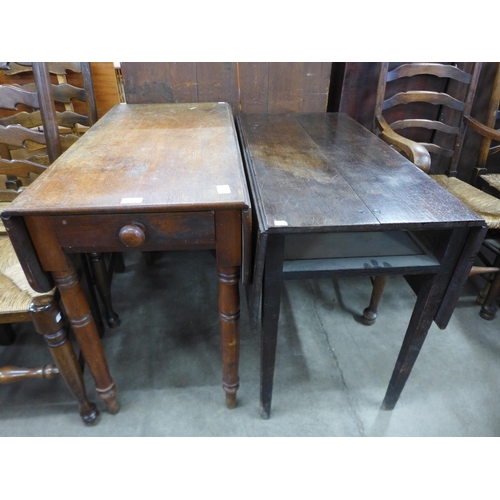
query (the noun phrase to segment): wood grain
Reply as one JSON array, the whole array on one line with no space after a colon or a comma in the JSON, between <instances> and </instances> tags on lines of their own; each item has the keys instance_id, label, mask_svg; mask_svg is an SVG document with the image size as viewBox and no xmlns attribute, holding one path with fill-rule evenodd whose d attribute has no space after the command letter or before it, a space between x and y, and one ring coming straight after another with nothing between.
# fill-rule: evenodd
<instances>
[{"instance_id":1,"label":"wood grain","mask_svg":"<svg viewBox=\"0 0 500 500\"><path fill-rule=\"evenodd\" d=\"M91 67L97 104L98 117L102 117L114 106L120 102L116 80L114 65L112 62L92 62ZM24 72L11 74L0 71L0 85L6 84L13 85L11 84L25 85L33 82L33 78L31 67L27 67ZM57 68L60 72L66 66L69 70L67 74L68 83L75 86L83 87L82 77L80 73L73 72L73 70L79 69L79 63L60 63L58 67L53 66L58 63L49 63L49 69L53 70ZM78 102L75 105L75 111L82 114L86 114L86 108L84 103ZM0 110L0 117L9 116L15 112L3 110ZM53 84L57 84L57 78L55 74L51 74L51 80ZM57 111L64 111L64 106L58 106ZM20 111L26 111L25 107L20 106Z\"/></svg>"},{"instance_id":2,"label":"wood grain","mask_svg":"<svg viewBox=\"0 0 500 500\"><path fill-rule=\"evenodd\" d=\"M397 152L345 114L329 113L312 114L264 115L244 115L238 118L249 160L249 179L255 200L262 208L264 229L290 231L312 226L316 230L330 228L337 231L358 227L375 228L380 224L396 227L402 224L407 228L431 227L435 223L464 224L481 219Z\"/></svg>"},{"instance_id":3,"label":"wood grain","mask_svg":"<svg viewBox=\"0 0 500 500\"><path fill-rule=\"evenodd\" d=\"M213 209L219 207L246 208L249 204L242 163L230 108L227 104L124 105L118 105L87 132L38 179L30 187L29 193L24 193L9 208L10 213L106 213L127 212L130 199L135 212L166 209L190 209L194 203L200 209Z\"/></svg>"},{"instance_id":4,"label":"wood grain","mask_svg":"<svg viewBox=\"0 0 500 500\"><path fill-rule=\"evenodd\" d=\"M221 62L175 63L163 62L151 63L121 62L124 83L126 103L175 103L188 102L221 101L230 103L235 114L242 112L246 113L321 112L326 112L332 63L276 62Z\"/></svg>"}]
</instances>

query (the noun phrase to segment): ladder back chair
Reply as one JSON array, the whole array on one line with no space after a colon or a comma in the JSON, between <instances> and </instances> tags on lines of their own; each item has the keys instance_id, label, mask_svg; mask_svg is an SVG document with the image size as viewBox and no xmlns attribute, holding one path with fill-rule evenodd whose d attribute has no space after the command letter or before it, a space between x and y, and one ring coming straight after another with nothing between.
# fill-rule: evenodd
<instances>
[{"instance_id":1,"label":"ladder back chair","mask_svg":"<svg viewBox=\"0 0 500 500\"><path fill-rule=\"evenodd\" d=\"M37 332L43 336L49 347L54 363L40 367L28 368L13 366L0 366L0 383L5 384L35 378L51 378L58 374L62 375L70 390L78 401L80 414L84 422L89 425L97 423L99 419L99 412L94 404L87 399L82 373L72 346L68 340L63 318L54 290L47 293L38 293L32 289L28 282L4 227L3 223L0 232L0 322L2 333L1 345L10 344L14 338L11 323L32 321ZM0 157L0 176L3 180L0 190L0 204L4 206L15 198L24 188L25 183L16 181L22 180L26 181L30 176L42 174L47 167L34 161L37 157L35 152L35 157L9 159ZM42 132L26 128L21 125L0 125L0 141L8 151L25 148L27 143L31 143L32 152L47 147L46 135ZM32 95L23 90L18 94L14 92L3 92L0 86L0 106L15 95L14 101L37 105ZM34 69L37 81L48 77L44 67L36 65Z\"/></svg>"},{"instance_id":2,"label":"ladder back chair","mask_svg":"<svg viewBox=\"0 0 500 500\"><path fill-rule=\"evenodd\" d=\"M500 133L498 125L500 121L500 62L497 65L490 98L485 119L484 124L471 116L465 116L465 121L468 127L482 137L477 160L473 173L473 184L495 196L500 198L500 173L488 173L487 163L490 156L500 153Z\"/></svg>"},{"instance_id":3,"label":"ladder back chair","mask_svg":"<svg viewBox=\"0 0 500 500\"><path fill-rule=\"evenodd\" d=\"M465 116L470 115L481 69L482 63L406 63L390 68L389 63L381 63L381 67L378 85L373 130L384 140L394 148L406 156L418 167L427 173L439 184L486 220L489 229L500 228L500 201L457 177L457 168L466 130ZM378 314L378 308L386 282L387 276L374 277L373 291L370 304L363 312L363 321L369 325L374 323ZM470 275L485 274L500 271L498 266L472 266ZM485 317L484 306L480 314Z\"/></svg>"},{"instance_id":4,"label":"ladder back chair","mask_svg":"<svg viewBox=\"0 0 500 500\"><path fill-rule=\"evenodd\" d=\"M23 112L0 119L0 124L6 125L20 123L30 127L41 127L49 137L47 143L51 148L50 154L42 157L42 152L38 151L39 160L48 165L76 142L81 135L98 121L97 108L90 63L84 62L24 63L4 63L0 66L5 76L10 76L31 73L35 76L35 68L43 64L49 74L56 76L58 84L51 83L50 76L45 79L35 78L34 82L21 85L4 86L4 92L16 92L18 102L13 104L14 98L8 103L15 108L16 104L23 103L20 96L31 95L29 106L35 110L30 113ZM95 285L103 305L108 326L114 328L120 324L119 316L113 309L111 293L111 277L114 269L119 270L121 261L113 254L108 267L104 254L95 252L88 255ZM82 87L68 83L68 71L81 74ZM42 124L42 114L46 115Z\"/></svg>"},{"instance_id":5,"label":"ladder back chair","mask_svg":"<svg viewBox=\"0 0 500 500\"><path fill-rule=\"evenodd\" d=\"M478 134L481 138L477 160L473 173L473 183L480 189L492 195L496 199L500 199L500 173L488 173L487 163L489 159L500 151L500 131L497 126L500 119L500 64L498 62L484 124L471 116L464 116L465 122L469 129ZM498 309L497 300L500 294L500 273L492 273L487 285L478 296L478 301L482 306L480 313L483 318L490 320L494 318ZM479 256L484 263L493 267L500 267L500 242L498 226L494 226L485 240ZM491 211L493 216L495 212L496 203L489 198L485 200L491 202L483 207L483 212Z\"/></svg>"}]
</instances>

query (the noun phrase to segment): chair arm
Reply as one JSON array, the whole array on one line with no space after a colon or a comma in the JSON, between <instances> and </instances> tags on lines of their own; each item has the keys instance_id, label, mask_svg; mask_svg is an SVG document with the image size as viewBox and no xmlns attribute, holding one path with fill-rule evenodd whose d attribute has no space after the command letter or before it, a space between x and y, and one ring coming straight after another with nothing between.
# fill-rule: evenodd
<instances>
[{"instance_id":1,"label":"chair arm","mask_svg":"<svg viewBox=\"0 0 500 500\"><path fill-rule=\"evenodd\" d=\"M403 151L414 164L426 173L429 172L431 165L431 159L428 150L420 144L404 137L395 132L386 121L382 115L376 115L375 120L380 132L379 137L389 144Z\"/></svg>"},{"instance_id":2,"label":"chair arm","mask_svg":"<svg viewBox=\"0 0 500 500\"><path fill-rule=\"evenodd\" d=\"M473 117L469 116L464 116L464 120L467 125L476 132L484 137L486 137L493 140L500 141L500 131L487 126L481 123Z\"/></svg>"}]
</instances>

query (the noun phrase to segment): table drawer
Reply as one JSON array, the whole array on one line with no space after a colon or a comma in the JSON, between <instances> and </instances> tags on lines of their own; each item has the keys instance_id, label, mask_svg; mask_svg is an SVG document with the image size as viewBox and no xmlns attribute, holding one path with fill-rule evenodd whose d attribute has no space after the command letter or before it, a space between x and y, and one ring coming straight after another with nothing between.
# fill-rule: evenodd
<instances>
[{"instance_id":1,"label":"table drawer","mask_svg":"<svg viewBox=\"0 0 500 500\"><path fill-rule=\"evenodd\" d=\"M159 213L90 215L56 216L51 217L60 245L67 251L72 252L87 252L141 250L181 249L198 248L215 248L215 233L214 214L211 210L201 212L178 212L165 214Z\"/></svg>"}]
</instances>

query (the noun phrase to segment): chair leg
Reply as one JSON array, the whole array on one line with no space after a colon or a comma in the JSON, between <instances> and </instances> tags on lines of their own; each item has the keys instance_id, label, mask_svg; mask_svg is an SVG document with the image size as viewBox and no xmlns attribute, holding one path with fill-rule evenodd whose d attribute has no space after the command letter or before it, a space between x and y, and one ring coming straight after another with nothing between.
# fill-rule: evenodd
<instances>
[{"instance_id":1,"label":"chair leg","mask_svg":"<svg viewBox=\"0 0 500 500\"><path fill-rule=\"evenodd\" d=\"M0 384L8 384L33 379L48 379L56 377L60 373L58 368L55 365L49 364L41 367L33 368L29 368L13 366L4 366L0 368Z\"/></svg>"},{"instance_id":2,"label":"chair leg","mask_svg":"<svg viewBox=\"0 0 500 500\"><path fill-rule=\"evenodd\" d=\"M88 255L83 252L80 256L83 272L82 274L81 285L84 290L84 292L89 299L89 305L97 327L98 333L100 338L104 338L105 328L101 310L97 297L96 289L94 285L94 278L92 274L88 260Z\"/></svg>"},{"instance_id":3,"label":"chair leg","mask_svg":"<svg viewBox=\"0 0 500 500\"><path fill-rule=\"evenodd\" d=\"M374 279L372 293L370 303L368 307L363 311L362 320L363 324L368 325L368 326L373 325L378 315L378 307L380 303L382 296L384 290L387 282L388 276L376 276Z\"/></svg>"},{"instance_id":4,"label":"chair leg","mask_svg":"<svg viewBox=\"0 0 500 500\"><path fill-rule=\"evenodd\" d=\"M97 290L103 302L107 324L110 328L114 328L120 326L120 319L116 312L113 309L111 296L110 281L106 267L106 264L102 253L98 252L90 253L90 263Z\"/></svg>"},{"instance_id":5,"label":"chair leg","mask_svg":"<svg viewBox=\"0 0 500 500\"><path fill-rule=\"evenodd\" d=\"M490 280L489 278L485 285L480 291L476 299L477 303L482 306L489 295L490 290L492 283L496 278L496 273ZM491 265L493 267L500 267L500 254L495 256L495 258ZM490 318L485 317L484 319L493 319L494 315ZM488 315L487 311L485 314Z\"/></svg>"},{"instance_id":6,"label":"chair leg","mask_svg":"<svg viewBox=\"0 0 500 500\"><path fill-rule=\"evenodd\" d=\"M476 303L480 305L483 305L490 288L490 284L488 281L485 286L480 290L476 298Z\"/></svg>"},{"instance_id":7,"label":"chair leg","mask_svg":"<svg viewBox=\"0 0 500 500\"><path fill-rule=\"evenodd\" d=\"M95 425L100 419L100 413L95 404L87 399L82 373L72 346L68 339L63 323L61 311L54 297L45 295L37 297L33 300L30 306L30 314L37 333L42 335L49 346L49 350L60 373L72 393L78 402L80 415L85 425Z\"/></svg>"},{"instance_id":8,"label":"chair leg","mask_svg":"<svg viewBox=\"0 0 500 500\"><path fill-rule=\"evenodd\" d=\"M495 318L498 307L496 302L500 294L500 273L496 273L493 280L490 285L488 292L485 299L483 303L479 314L483 319L488 320L492 320Z\"/></svg>"}]
</instances>

